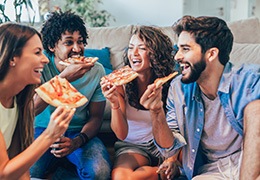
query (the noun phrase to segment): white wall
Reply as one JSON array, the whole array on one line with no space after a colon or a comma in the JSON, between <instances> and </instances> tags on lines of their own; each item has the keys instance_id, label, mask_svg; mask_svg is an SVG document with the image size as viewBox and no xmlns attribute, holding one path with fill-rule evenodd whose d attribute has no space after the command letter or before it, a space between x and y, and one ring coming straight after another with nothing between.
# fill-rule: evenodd
<instances>
[{"instance_id":1,"label":"white wall","mask_svg":"<svg viewBox=\"0 0 260 180\"><path fill-rule=\"evenodd\" d=\"M182 17L183 13L183 0L102 0L104 5L99 5L100 9L104 9L111 13L116 20L115 22L113 21L110 22L110 26L117 26L131 24L140 24L151 25L166 26L170 26L177 20ZM249 8L250 2L254 0L226 0L230 2L230 21L234 21L242 19L245 19L249 17ZM257 15L260 14L260 6L258 3L255 14ZM259 2L260 0L256 0Z\"/></svg>"},{"instance_id":2,"label":"white wall","mask_svg":"<svg viewBox=\"0 0 260 180\"><path fill-rule=\"evenodd\" d=\"M131 24L156 25L161 26L170 26L177 20L182 17L182 10L183 5L182 0L102 0L104 4L99 7L108 11L116 20L115 22L111 21L109 26L117 26Z\"/></svg>"},{"instance_id":3,"label":"white wall","mask_svg":"<svg viewBox=\"0 0 260 180\"><path fill-rule=\"evenodd\" d=\"M235 21L237 20L244 19L248 18L249 12L249 0L231 0L231 4L230 17L231 21Z\"/></svg>"}]
</instances>

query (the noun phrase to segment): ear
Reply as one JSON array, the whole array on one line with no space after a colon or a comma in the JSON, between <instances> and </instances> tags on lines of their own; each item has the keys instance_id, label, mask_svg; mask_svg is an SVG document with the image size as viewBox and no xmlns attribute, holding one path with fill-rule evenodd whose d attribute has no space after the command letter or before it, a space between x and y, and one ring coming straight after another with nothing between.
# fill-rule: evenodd
<instances>
[{"instance_id":1,"label":"ear","mask_svg":"<svg viewBox=\"0 0 260 180\"><path fill-rule=\"evenodd\" d=\"M52 48L50 46L48 47L51 52L54 52L55 50L56 49Z\"/></svg>"},{"instance_id":2,"label":"ear","mask_svg":"<svg viewBox=\"0 0 260 180\"><path fill-rule=\"evenodd\" d=\"M207 58L209 61L213 61L214 59L218 58L219 53L219 49L215 47L211 48L207 51Z\"/></svg>"},{"instance_id":3,"label":"ear","mask_svg":"<svg viewBox=\"0 0 260 180\"><path fill-rule=\"evenodd\" d=\"M9 65L13 67L16 65L18 58L19 57L13 57L11 61L10 59Z\"/></svg>"}]
</instances>

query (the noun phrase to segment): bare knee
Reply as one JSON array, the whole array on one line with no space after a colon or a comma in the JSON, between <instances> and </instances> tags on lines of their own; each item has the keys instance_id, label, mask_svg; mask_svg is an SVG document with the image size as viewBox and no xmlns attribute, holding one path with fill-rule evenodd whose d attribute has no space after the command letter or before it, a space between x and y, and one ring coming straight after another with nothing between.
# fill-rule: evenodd
<instances>
[{"instance_id":1,"label":"bare knee","mask_svg":"<svg viewBox=\"0 0 260 180\"><path fill-rule=\"evenodd\" d=\"M114 170L113 168L111 175L113 180L116 180L129 179L129 177L131 173L129 170L125 170L121 168L115 168Z\"/></svg>"}]
</instances>

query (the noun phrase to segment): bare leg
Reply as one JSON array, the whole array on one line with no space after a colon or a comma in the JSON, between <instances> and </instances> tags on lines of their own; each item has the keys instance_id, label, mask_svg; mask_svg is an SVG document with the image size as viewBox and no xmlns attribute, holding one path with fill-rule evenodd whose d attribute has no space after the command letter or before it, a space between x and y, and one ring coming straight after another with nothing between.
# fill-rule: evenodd
<instances>
[{"instance_id":1,"label":"bare leg","mask_svg":"<svg viewBox=\"0 0 260 180\"><path fill-rule=\"evenodd\" d=\"M240 172L240 180L251 180L260 179L260 149L259 151L260 143L260 100L256 100L248 104L245 109L244 114L244 136L243 153L242 162Z\"/></svg>"},{"instance_id":2,"label":"bare leg","mask_svg":"<svg viewBox=\"0 0 260 180\"><path fill-rule=\"evenodd\" d=\"M121 179L128 180L137 180L135 179L142 180L156 180L158 179L158 175L155 171L159 168L158 167L154 167L148 166L149 162L147 158L139 154L133 153L126 153L121 155L115 160L115 164L112 173L112 179L115 180L123 180Z\"/></svg>"}]
</instances>

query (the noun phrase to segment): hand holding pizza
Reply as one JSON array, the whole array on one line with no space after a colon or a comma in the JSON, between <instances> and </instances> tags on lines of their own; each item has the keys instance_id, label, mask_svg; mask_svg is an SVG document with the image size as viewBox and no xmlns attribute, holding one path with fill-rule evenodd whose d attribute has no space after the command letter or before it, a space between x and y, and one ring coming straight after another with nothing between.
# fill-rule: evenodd
<instances>
[{"instance_id":1,"label":"hand holding pizza","mask_svg":"<svg viewBox=\"0 0 260 180\"><path fill-rule=\"evenodd\" d=\"M170 74L169 75L164 77L158 78L154 81L154 83L148 86L147 89L143 95L140 100L140 104L141 104L146 108L155 112L158 112L162 107L162 87L166 82L175 77L178 75L178 72L174 72Z\"/></svg>"},{"instance_id":2,"label":"hand holding pizza","mask_svg":"<svg viewBox=\"0 0 260 180\"><path fill-rule=\"evenodd\" d=\"M163 109L162 94L162 86L158 87L157 88L155 84L149 84L147 88L143 95L141 96L140 100L140 104L144 106L145 108L151 110L149 111L157 112ZM152 96L150 95L153 94Z\"/></svg>"},{"instance_id":3,"label":"hand holding pizza","mask_svg":"<svg viewBox=\"0 0 260 180\"><path fill-rule=\"evenodd\" d=\"M118 104L118 95L117 86L116 86L107 80L103 78L100 83L102 92L105 98L109 101L110 101L111 105L114 106L111 104Z\"/></svg>"},{"instance_id":4,"label":"hand holding pizza","mask_svg":"<svg viewBox=\"0 0 260 180\"><path fill-rule=\"evenodd\" d=\"M56 109L52 114L50 118L50 120L48 126L44 132L47 136L53 139L53 142L55 142L60 136L64 134L67 129L72 118L75 112L75 108L69 108L60 106L56 108Z\"/></svg>"}]
</instances>

